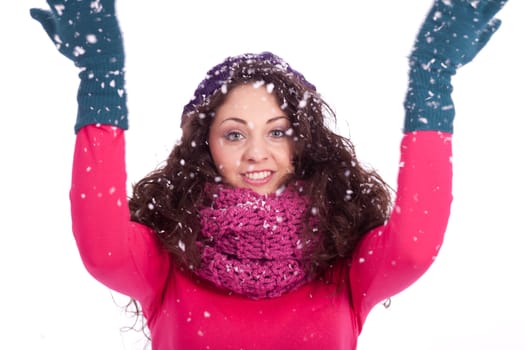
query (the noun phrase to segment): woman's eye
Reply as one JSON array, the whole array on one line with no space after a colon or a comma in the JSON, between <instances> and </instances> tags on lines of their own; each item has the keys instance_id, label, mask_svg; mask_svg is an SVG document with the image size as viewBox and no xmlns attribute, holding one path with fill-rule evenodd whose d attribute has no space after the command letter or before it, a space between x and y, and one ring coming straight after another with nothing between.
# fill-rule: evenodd
<instances>
[{"instance_id":1,"label":"woman's eye","mask_svg":"<svg viewBox=\"0 0 525 350\"><path fill-rule=\"evenodd\" d=\"M237 141L242 139L243 137L243 135L239 132L235 131L231 131L226 134L225 137L228 141Z\"/></svg>"},{"instance_id":2,"label":"woman's eye","mask_svg":"<svg viewBox=\"0 0 525 350\"><path fill-rule=\"evenodd\" d=\"M286 136L285 131L278 129L274 129L276 130L272 130L270 133L271 136L274 137L278 138Z\"/></svg>"}]
</instances>

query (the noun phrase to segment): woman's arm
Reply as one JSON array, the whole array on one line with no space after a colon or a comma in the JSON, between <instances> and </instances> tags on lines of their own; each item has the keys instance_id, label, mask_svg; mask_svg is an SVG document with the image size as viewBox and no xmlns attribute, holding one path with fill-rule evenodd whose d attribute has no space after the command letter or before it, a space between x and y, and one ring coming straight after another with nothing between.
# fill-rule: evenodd
<instances>
[{"instance_id":1,"label":"woman's arm","mask_svg":"<svg viewBox=\"0 0 525 350\"><path fill-rule=\"evenodd\" d=\"M382 300L403 290L420 277L431 265L441 246L449 217L452 198L452 187L451 142L455 112L451 96L452 90L451 80L457 69L470 62L485 45L502 23L493 17L504 5L506 1L486 0L477 1L459 0L444 1L435 0L418 34L410 59L409 85L405 101L405 114L404 135L401 145L401 161L396 199L392 214L387 224L370 232L360 243L352 262L350 274L353 302L361 324L372 307Z\"/></svg>"},{"instance_id":2,"label":"woman's arm","mask_svg":"<svg viewBox=\"0 0 525 350\"><path fill-rule=\"evenodd\" d=\"M401 158L398 179L398 188L392 214L387 224L368 233L360 243L352 260L350 275L353 304L362 323L373 306L385 299L401 291L417 280L432 264L441 246L448 221L452 199L452 169L451 156L452 134L432 131L420 131L405 134L401 143Z\"/></svg>"},{"instance_id":3,"label":"woman's arm","mask_svg":"<svg viewBox=\"0 0 525 350\"><path fill-rule=\"evenodd\" d=\"M168 258L156 245L153 233L143 226L131 223L126 194L125 149L124 132L128 127L128 118L124 72L125 57L122 36L116 15L114 0L86 1L71 1L49 0L50 10L31 9L31 16L39 21L60 52L80 68L80 84L77 97L78 109L75 131L77 133L71 193L73 231L85 266L94 277L111 288L141 300L151 295L163 280L167 272Z\"/></svg>"},{"instance_id":4,"label":"woman's arm","mask_svg":"<svg viewBox=\"0 0 525 350\"><path fill-rule=\"evenodd\" d=\"M169 260L168 254L159 247L151 229L137 223L130 222L130 215L127 203L125 159L125 145L124 130L109 126L87 125L78 131L76 142L70 196L73 231L82 260L87 270L98 280L113 289L141 300L154 295L156 290L163 285L168 271Z\"/></svg>"}]
</instances>

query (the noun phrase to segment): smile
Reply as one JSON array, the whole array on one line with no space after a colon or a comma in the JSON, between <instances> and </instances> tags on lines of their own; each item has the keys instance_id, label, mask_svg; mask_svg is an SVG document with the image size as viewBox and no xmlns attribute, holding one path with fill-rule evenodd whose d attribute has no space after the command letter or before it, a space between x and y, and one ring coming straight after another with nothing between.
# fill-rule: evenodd
<instances>
[{"instance_id":1,"label":"smile","mask_svg":"<svg viewBox=\"0 0 525 350\"><path fill-rule=\"evenodd\" d=\"M260 172L255 172L245 173L244 176L250 180L259 181L257 180L262 180L270 176L272 172L268 171L258 171Z\"/></svg>"}]
</instances>

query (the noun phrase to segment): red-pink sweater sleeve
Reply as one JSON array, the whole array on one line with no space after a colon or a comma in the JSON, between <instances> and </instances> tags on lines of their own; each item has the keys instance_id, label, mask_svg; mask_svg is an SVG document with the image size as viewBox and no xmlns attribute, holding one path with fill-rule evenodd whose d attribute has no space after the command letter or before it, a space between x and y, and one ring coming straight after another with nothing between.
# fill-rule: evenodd
<instances>
[{"instance_id":1,"label":"red-pink sweater sleeve","mask_svg":"<svg viewBox=\"0 0 525 350\"><path fill-rule=\"evenodd\" d=\"M350 272L351 291L353 304L361 327L367 315L374 305L406 288L420 277L432 264L441 246L448 221L452 199L452 191L451 134L432 131L419 131L405 134L401 143L401 156L396 197L391 217L385 225L377 228L368 233L359 245L353 257Z\"/></svg>"},{"instance_id":2,"label":"red-pink sweater sleeve","mask_svg":"<svg viewBox=\"0 0 525 350\"><path fill-rule=\"evenodd\" d=\"M83 262L87 270L98 280L112 289L135 298L144 303L149 301L165 280L168 269L168 255L159 248L150 229L140 224L130 221L130 214L127 203L125 159L125 140L123 130L108 126L87 125L78 132L76 139L70 196L73 232Z\"/></svg>"}]
</instances>

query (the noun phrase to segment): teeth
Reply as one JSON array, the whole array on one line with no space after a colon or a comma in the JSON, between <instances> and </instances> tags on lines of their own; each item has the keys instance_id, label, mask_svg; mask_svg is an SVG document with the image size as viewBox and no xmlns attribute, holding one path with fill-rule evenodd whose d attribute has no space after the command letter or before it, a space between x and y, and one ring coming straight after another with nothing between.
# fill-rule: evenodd
<instances>
[{"instance_id":1,"label":"teeth","mask_svg":"<svg viewBox=\"0 0 525 350\"><path fill-rule=\"evenodd\" d=\"M245 176L250 179L253 180L259 180L267 177L270 176L271 172L269 171L262 171L260 172L256 172L246 173Z\"/></svg>"}]
</instances>

